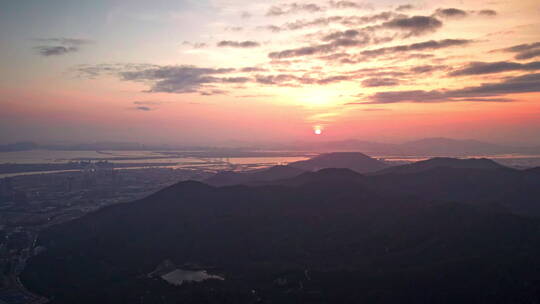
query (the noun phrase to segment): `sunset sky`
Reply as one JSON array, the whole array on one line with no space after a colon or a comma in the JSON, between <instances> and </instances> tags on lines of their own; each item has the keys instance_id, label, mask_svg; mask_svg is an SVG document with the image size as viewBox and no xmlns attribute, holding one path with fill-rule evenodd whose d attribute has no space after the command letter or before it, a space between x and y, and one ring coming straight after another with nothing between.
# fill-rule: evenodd
<instances>
[{"instance_id":1,"label":"sunset sky","mask_svg":"<svg viewBox=\"0 0 540 304\"><path fill-rule=\"evenodd\" d=\"M353 139L398 142L426 137L470 138L501 143L540 144L540 0L418 1L315 1L200 0L112 1L23 0L0 2L0 144L28 140L42 142L128 141L146 143L218 144L233 141L254 143Z\"/></svg>"}]
</instances>

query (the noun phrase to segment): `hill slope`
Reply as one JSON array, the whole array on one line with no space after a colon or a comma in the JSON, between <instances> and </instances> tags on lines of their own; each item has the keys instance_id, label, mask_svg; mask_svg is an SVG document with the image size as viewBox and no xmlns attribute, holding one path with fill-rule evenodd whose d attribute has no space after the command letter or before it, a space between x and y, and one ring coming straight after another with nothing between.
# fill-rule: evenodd
<instances>
[{"instance_id":1,"label":"hill slope","mask_svg":"<svg viewBox=\"0 0 540 304\"><path fill-rule=\"evenodd\" d=\"M205 183L216 186L221 186L245 184L249 184L268 181L291 178L298 175L306 171L301 169L289 166L274 166L266 169L244 172L238 172L228 171L220 172L213 176L205 180Z\"/></svg>"},{"instance_id":2,"label":"hill slope","mask_svg":"<svg viewBox=\"0 0 540 304\"><path fill-rule=\"evenodd\" d=\"M460 302L519 303L538 299L540 262L540 221L513 215L502 210L457 203L441 203L400 192L403 185L411 186L414 178L421 189L435 188L425 197L441 195L463 174L484 179L486 170L473 169L438 168L418 173L413 177L400 174L366 177L346 169L330 169L304 174L276 185L215 187L195 182L183 182L165 189L143 200L109 207L68 223L51 227L40 236L39 243L47 248L45 252L31 259L23 275L24 283L34 290L54 298L54 303L136 303L144 299L144 303L258 303L456 303ZM209 271L224 277L225 281L210 281L176 287L145 276L167 259L177 265L192 264L205 265ZM433 178L442 172L448 178Z\"/></svg>"}]
</instances>

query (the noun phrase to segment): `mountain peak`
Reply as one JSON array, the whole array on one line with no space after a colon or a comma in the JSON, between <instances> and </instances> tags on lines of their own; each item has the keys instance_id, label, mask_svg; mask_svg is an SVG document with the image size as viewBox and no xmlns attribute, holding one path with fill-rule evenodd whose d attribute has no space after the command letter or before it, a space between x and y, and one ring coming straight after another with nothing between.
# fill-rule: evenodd
<instances>
[{"instance_id":1,"label":"mountain peak","mask_svg":"<svg viewBox=\"0 0 540 304\"><path fill-rule=\"evenodd\" d=\"M291 163L290 166L310 171L316 171L328 168L347 168L360 173L365 173L380 170L388 166L386 164L378 160L372 158L360 152L334 152L320 155L307 160Z\"/></svg>"},{"instance_id":2,"label":"mountain peak","mask_svg":"<svg viewBox=\"0 0 540 304\"><path fill-rule=\"evenodd\" d=\"M484 158L469 158L465 159L444 157L436 157L427 160L418 162L417 165L431 165L447 167L466 168L496 169L505 167L490 159Z\"/></svg>"}]
</instances>

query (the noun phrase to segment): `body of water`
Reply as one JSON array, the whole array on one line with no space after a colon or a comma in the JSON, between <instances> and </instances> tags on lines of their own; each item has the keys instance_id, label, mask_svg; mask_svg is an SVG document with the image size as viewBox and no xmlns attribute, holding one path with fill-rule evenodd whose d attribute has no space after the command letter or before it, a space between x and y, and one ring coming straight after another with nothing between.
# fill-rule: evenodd
<instances>
[{"instance_id":1,"label":"body of water","mask_svg":"<svg viewBox=\"0 0 540 304\"><path fill-rule=\"evenodd\" d=\"M48 164L67 164L71 162L75 162L88 160L97 161L106 161L112 164L121 164L123 167L116 167L117 170L153 168L191 169L215 171L226 170L241 171L250 170L268 167L276 165L284 165L294 161L305 160L312 155L299 156L297 155L287 156L287 152L283 152L283 156L267 156L263 157L259 156L247 157L208 157L200 156L186 157L181 154L187 153L183 151L172 152L170 151L165 152L145 151L62 151L40 150L34 150L30 151L10 152L0 152L0 164L23 164L27 165ZM51 170L52 168L41 170L34 168L18 172L12 172L0 174L0 178L24 175L45 174L82 171L78 169ZM192 154L197 152L186 152Z\"/></svg>"},{"instance_id":2,"label":"body of water","mask_svg":"<svg viewBox=\"0 0 540 304\"><path fill-rule=\"evenodd\" d=\"M281 152L282 156L278 155L272 156L232 157L209 157L199 156L185 157L185 153L193 154L198 152L174 151L161 152L151 151L74 151L33 150L29 151L9 152L0 152L0 164L66 164L74 161L89 160L95 161L100 160L115 164L122 164L122 168L116 168L117 170L151 168L194 169L199 170L218 171L225 170L242 171L265 168L276 165L285 165L292 162L308 159L316 154L310 153L299 154L285 151ZM472 155L467 158L490 158L506 166L517 168L530 168L540 166L540 155L502 154L504 155ZM372 155L372 157L383 160L389 163L401 164L419 161L431 158L433 156L412 156ZM53 168L44 170L25 170L25 172L12 172L0 174L0 178L24 175L45 174L82 171L78 169L70 170L50 170Z\"/></svg>"}]
</instances>

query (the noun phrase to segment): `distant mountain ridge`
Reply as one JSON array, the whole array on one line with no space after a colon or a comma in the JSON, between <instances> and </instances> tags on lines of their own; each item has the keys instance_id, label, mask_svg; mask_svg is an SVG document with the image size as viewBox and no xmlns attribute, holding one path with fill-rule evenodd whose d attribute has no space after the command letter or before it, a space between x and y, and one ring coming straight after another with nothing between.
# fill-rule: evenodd
<instances>
[{"instance_id":1,"label":"distant mountain ridge","mask_svg":"<svg viewBox=\"0 0 540 304\"><path fill-rule=\"evenodd\" d=\"M361 188L397 197L406 196L413 196L425 199L441 201L456 201L479 205L496 203L514 213L527 216L540 216L540 204L537 199L540 195L540 168L521 170L509 168L489 159L472 159L434 158L405 165L387 167L381 170L362 174L347 168L331 168L309 171L293 177L264 182L255 183L254 185L264 185L299 186L309 184L316 184L323 188L329 185L337 186L341 184L354 185Z\"/></svg>"},{"instance_id":2,"label":"distant mountain ridge","mask_svg":"<svg viewBox=\"0 0 540 304\"><path fill-rule=\"evenodd\" d=\"M374 173L375 174L385 174L394 173L407 174L420 172L436 168L451 168L474 169L502 169L506 167L490 159L482 158L472 158L462 159L443 157L437 157L422 161L414 162L409 164L391 167Z\"/></svg>"},{"instance_id":3,"label":"distant mountain ridge","mask_svg":"<svg viewBox=\"0 0 540 304\"><path fill-rule=\"evenodd\" d=\"M397 174L409 174L421 172L436 168L477 169L505 169L506 167L486 158L459 159L444 157L439 157L404 165L394 166L390 166L383 162L379 161L359 152L335 152L318 155L307 160L293 162L285 166L281 165L268 168L242 172L226 171L219 172L215 175L205 180L205 183L215 186L240 185L257 185L292 179L298 177L306 178L314 175L316 171L324 172L328 174L336 173L345 174L350 171L370 175ZM348 177L354 177L351 173ZM339 174L335 176L342 178Z\"/></svg>"},{"instance_id":4,"label":"distant mountain ridge","mask_svg":"<svg viewBox=\"0 0 540 304\"><path fill-rule=\"evenodd\" d=\"M205 182L211 185L218 186L236 185L240 184L249 185L254 185L271 181L288 179L298 176L304 172L315 171L331 168L345 168L360 173L374 172L389 167L383 162L379 161L359 152L335 152L318 155L307 160L293 162L285 166L275 166L265 169L242 172L226 171L219 172L215 175L205 180Z\"/></svg>"},{"instance_id":5,"label":"distant mountain ridge","mask_svg":"<svg viewBox=\"0 0 540 304\"><path fill-rule=\"evenodd\" d=\"M388 167L388 165L381 161L377 160L359 152L335 152L333 153L328 153L317 156L307 160L299 161L290 163L289 166L298 168L309 171L315 171L327 168L346 168L361 173L373 172Z\"/></svg>"},{"instance_id":6,"label":"distant mountain ridge","mask_svg":"<svg viewBox=\"0 0 540 304\"><path fill-rule=\"evenodd\" d=\"M316 151L361 151L368 154L389 155L407 155L430 156L446 156L450 157L459 156L484 155L491 155L511 153L521 153L540 154L540 146L534 146L530 147L496 144L475 140L463 140L437 137L411 141L399 144L382 143L358 140L346 140L315 143L298 143L295 149L306 149Z\"/></svg>"}]
</instances>

